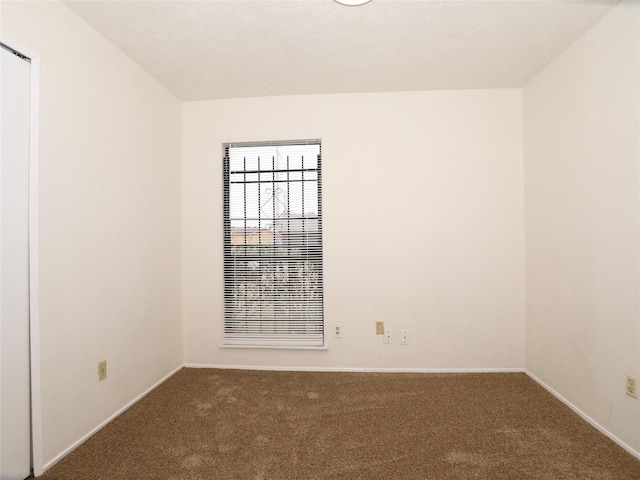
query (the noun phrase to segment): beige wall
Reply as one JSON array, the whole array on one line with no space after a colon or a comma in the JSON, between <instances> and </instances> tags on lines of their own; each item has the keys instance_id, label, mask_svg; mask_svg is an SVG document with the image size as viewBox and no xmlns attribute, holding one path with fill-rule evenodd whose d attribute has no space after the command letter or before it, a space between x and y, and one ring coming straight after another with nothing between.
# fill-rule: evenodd
<instances>
[{"instance_id":1,"label":"beige wall","mask_svg":"<svg viewBox=\"0 0 640 480\"><path fill-rule=\"evenodd\" d=\"M522 368L524 360L524 260L520 90L515 90L463 91L275 97L185 103L183 111L183 287L185 358L187 364L335 368L461 369ZM222 239L222 142L322 138L325 282L325 317L328 333L333 323L342 323L344 335L340 340L328 336L326 352L219 348L223 310ZM388 328L411 330L411 345L384 345L375 332L375 320L383 320Z\"/></svg>"},{"instance_id":2,"label":"beige wall","mask_svg":"<svg viewBox=\"0 0 640 480\"><path fill-rule=\"evenodd\" d=\"M640 450L640 402L625 395L625 373L640 376L639 279L639 261L640 57L640 16L638 3L625 3L617 7L529 83L523 90L526 227L526 365L527 369L606 429L636 450Z\"/></svg>"},{"instance_id":3,"label":"beige wall","mask_svg":"<svg viewBox=\"0 0 640 480\"><path fill-rule=\"evenodd\" d=\"M39 190L41 354L44 460L47 464L123 406L182 364L180 240L180 140L181 105L178 100L59 2L2 2L2 42L37 53L41 60L41 73ZM108 380L97 382L97 361L108 360Z\"/></svg>"}]
</instances>

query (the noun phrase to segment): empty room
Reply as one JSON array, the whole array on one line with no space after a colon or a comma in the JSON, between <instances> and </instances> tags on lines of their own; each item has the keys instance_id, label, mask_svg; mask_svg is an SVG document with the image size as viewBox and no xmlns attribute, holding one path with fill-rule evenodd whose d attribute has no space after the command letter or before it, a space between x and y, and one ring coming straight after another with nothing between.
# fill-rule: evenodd
<instances>
[{"instance_id":1,"label":"empty room","mask_svg":"<svg viewBox=\"0 0 640 480\"><path fill-rule=\"evenodd\" d=\"M1 480L229 479L610 479L640 479L640 109L640 2L580 0L340 1L333 0L1 1L2 131L0 262L0 476Z\"/></svg>"}]
</instances>

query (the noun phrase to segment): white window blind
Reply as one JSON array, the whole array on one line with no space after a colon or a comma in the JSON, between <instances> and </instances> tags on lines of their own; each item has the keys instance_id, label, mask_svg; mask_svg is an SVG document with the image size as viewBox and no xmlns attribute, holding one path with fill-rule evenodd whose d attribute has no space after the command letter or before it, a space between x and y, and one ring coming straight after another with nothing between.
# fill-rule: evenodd
<instances>
[{"instance_id":1,"label":"white window blind","mask_svg":"<svg viewBox=\"0 0 640 480\"><path fill-rule=\"evenodd\" d=\"M224 145L224 295L225 305L223 345L267 347L320 347L324 345L321 180L321 146L318 140L299 142L228 144Z\"/></svg>"}]
</instances>

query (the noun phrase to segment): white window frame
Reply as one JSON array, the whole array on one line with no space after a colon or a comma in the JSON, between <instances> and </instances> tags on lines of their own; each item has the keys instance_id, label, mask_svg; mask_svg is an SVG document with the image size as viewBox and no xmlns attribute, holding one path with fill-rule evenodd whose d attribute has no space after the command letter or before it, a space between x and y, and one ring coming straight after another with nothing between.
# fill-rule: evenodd
<instances>
[{"instance_id":1,"label":"white window frame","mask_svg":"<svg viewBox=\"0 0 640 480\"><path fill-rule=\"evenodd\" d=\"M256 348L325 349L322 225L322 191L321 140L227 143L223 145L223 220L224 242L224 317L221 347Z\"/></svg>"}]
</instances>

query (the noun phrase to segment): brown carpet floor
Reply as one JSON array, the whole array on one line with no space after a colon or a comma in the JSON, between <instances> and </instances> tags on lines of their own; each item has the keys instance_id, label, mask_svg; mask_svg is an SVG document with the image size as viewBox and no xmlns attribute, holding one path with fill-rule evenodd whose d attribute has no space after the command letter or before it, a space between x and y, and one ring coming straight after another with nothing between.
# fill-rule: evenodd
<instances>
[{"instance_id":1,"label":"brown carpet floor","mask_svg":"<svg viewBox=\"0 0 640 480\"><path fill-rule=\"evenodd\" d=\"M132 407L40 477L44 480L99 480L148 479L178 480L401 479L440 480L444 479L539 480L579 479L640 480L640 462L593 428L524 374L413 374L274 372L202 369L183 369Z\"/></svg>"}]
</instances>

